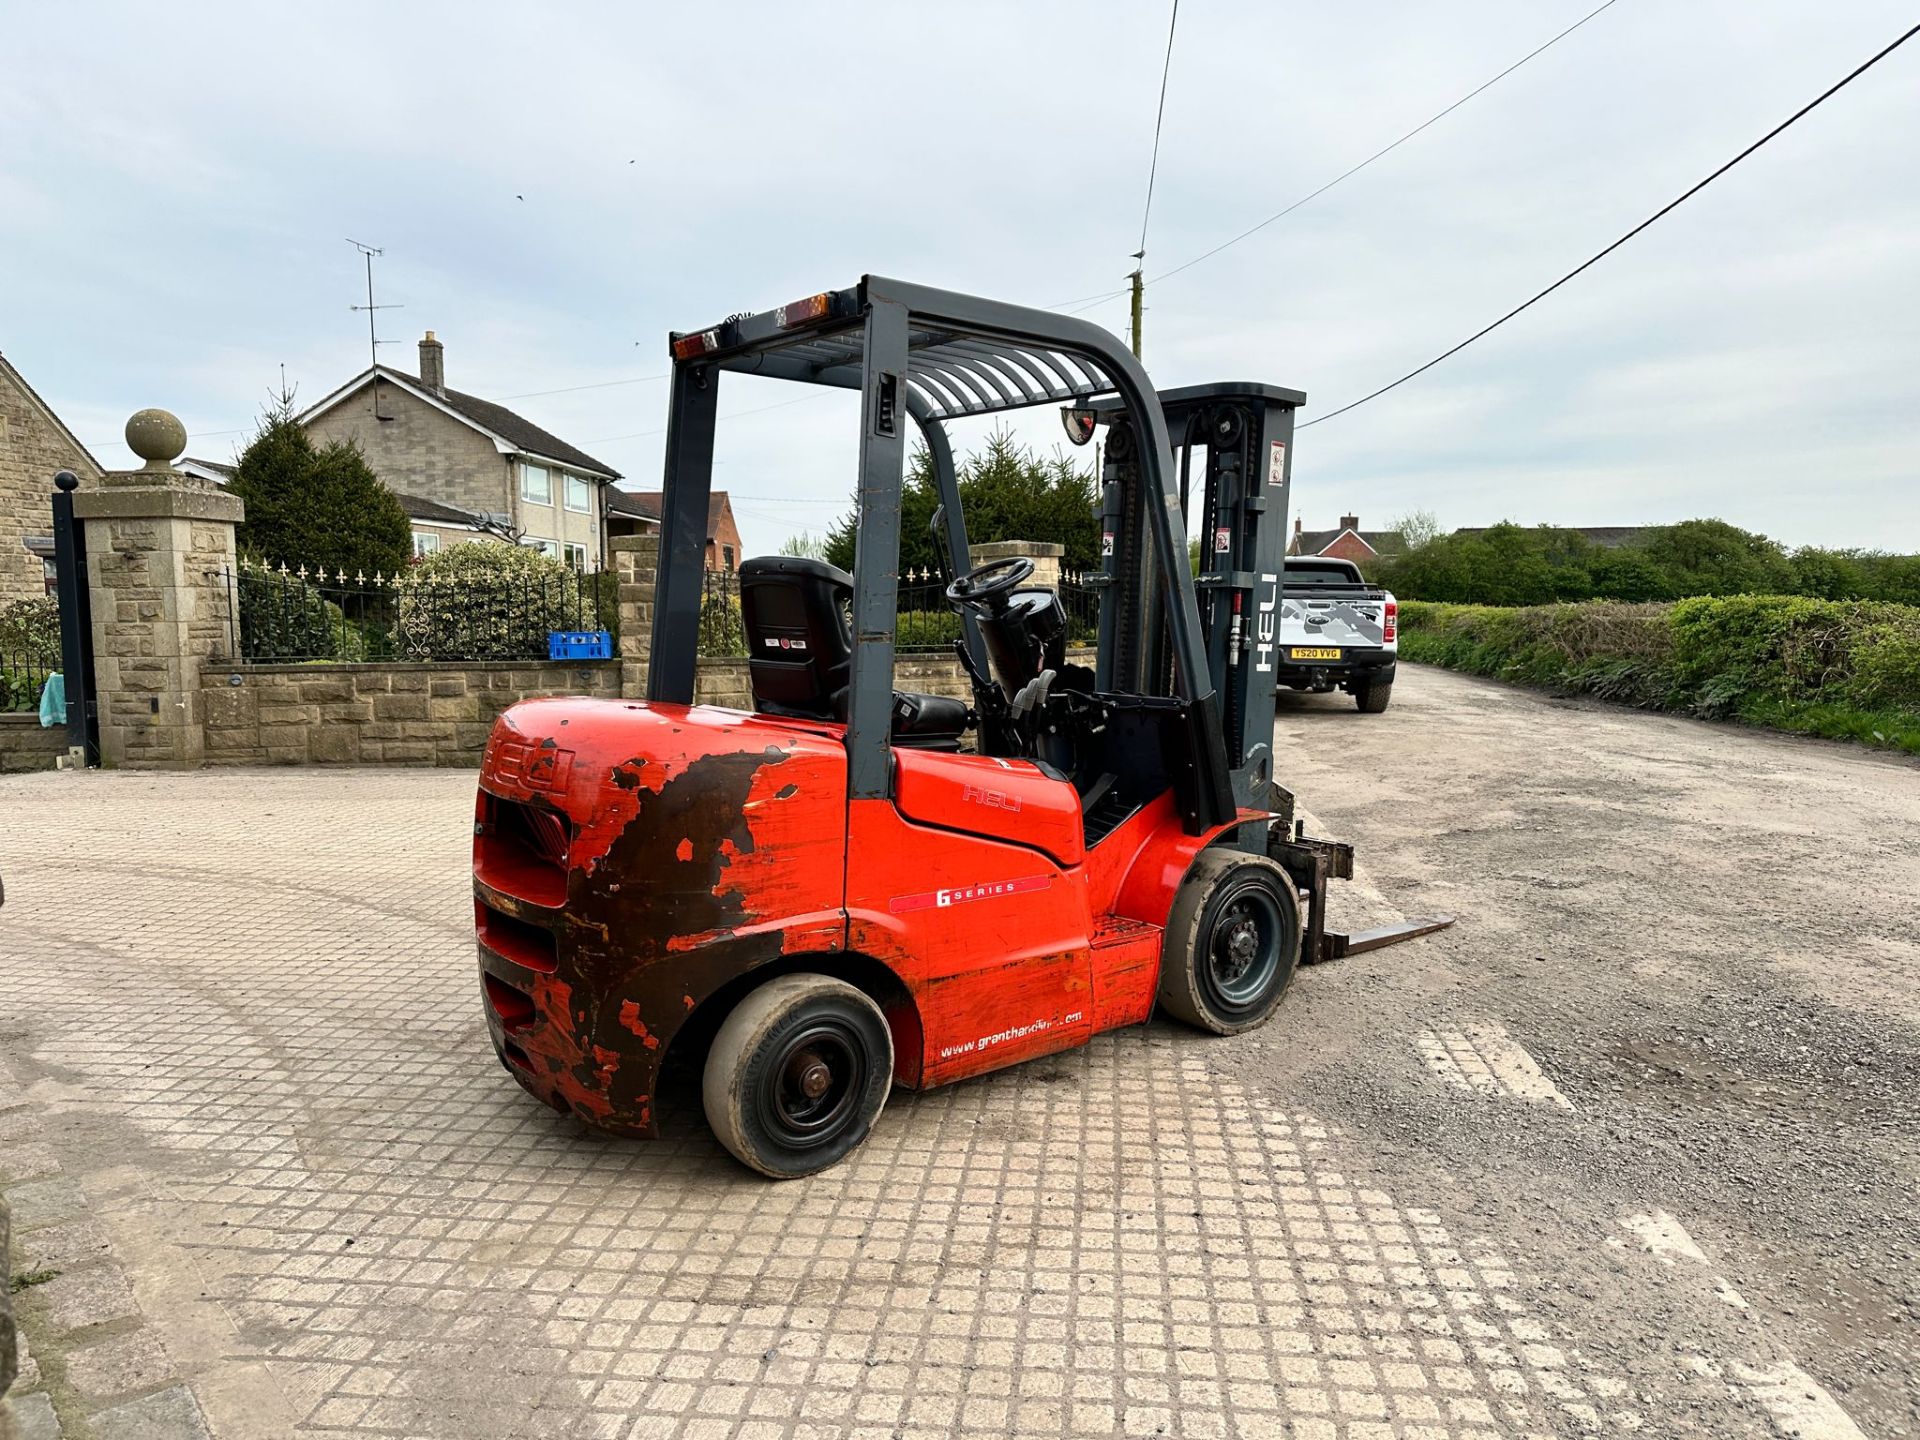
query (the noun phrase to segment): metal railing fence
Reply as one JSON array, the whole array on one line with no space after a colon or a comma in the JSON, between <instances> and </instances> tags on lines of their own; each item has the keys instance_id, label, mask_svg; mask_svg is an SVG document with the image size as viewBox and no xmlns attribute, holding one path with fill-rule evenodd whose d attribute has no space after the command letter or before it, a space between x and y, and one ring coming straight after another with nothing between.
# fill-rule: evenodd
<instances>
[{"instance_id":1,"label":"metal railing fence","mask_svg":"<svg viewBox=\"0 0 1920 1440\"><path fill-rule=\"evenodd\" d=\"M616 583L612 572L522 573L422 576L409 573L363 575L243 562L226 572L234 655L252 663L545 661L552 632L614 630L617 623Z\"/></svg>"}]
</instances>

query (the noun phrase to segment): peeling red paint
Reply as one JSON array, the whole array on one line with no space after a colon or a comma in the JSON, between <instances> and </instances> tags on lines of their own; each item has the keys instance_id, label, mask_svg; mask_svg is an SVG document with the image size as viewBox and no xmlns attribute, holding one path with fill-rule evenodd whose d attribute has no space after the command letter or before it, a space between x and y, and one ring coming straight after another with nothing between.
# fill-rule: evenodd
<instances>
[{"instance_id":1,"label":"peeling red paint","mask_svg":"<svg viewBox=\"0 0 1920 1440\"><path fill-rule=\"evenodd\" d=\"M636 1002L629 1000L620 1005L619 1019L622 1026L638 1037L649 1050L657 1050L661 1043L657 1036L653 1035L639 1017L639 1010Z\"/></svg>"}]
</instances>

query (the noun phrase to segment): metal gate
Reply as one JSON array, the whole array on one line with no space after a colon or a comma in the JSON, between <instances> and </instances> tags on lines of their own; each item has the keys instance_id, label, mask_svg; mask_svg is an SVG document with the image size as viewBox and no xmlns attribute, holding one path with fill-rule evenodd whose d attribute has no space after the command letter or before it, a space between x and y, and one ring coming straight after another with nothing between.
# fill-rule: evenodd
<instances>
[{"instance_id":1,"label":"metal gate","mask_svg":"<svg viewBox=\"0 0 1920 1440\"><path fill-rule=\"evenodd\" d=\"M94 767L100 764L99 728L85 532L73 515L73 494L80 482L72 472L63 470L54 476L55 491L52 497L56 570L56 590L60 624L62 676L65 687L69 752L83 752L85 765Z\"/></svg>"}]
</instances>

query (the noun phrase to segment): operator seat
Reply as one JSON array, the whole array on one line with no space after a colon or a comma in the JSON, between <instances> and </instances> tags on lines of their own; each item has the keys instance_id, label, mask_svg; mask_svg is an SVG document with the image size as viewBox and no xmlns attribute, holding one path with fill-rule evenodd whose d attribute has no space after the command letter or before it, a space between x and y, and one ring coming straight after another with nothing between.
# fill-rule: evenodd
<instances>
[{"instance_id":1,"label":"operator seat","mask_svg":"<svg viewBox=\"0 0 1920 1440\"><path fill-rule=\"evenodd\" d=\"M847 718L851 672L850 611L853 587L850 575L822 561L800 557L774 556L743 560L738 571L743 619L749 651L749 672L756 713L844 723ZM955 750L972 716L967 704L945 696L895 690L891 710L891 733L894 744L914 748Z\"/></svg>"}]
</instances>

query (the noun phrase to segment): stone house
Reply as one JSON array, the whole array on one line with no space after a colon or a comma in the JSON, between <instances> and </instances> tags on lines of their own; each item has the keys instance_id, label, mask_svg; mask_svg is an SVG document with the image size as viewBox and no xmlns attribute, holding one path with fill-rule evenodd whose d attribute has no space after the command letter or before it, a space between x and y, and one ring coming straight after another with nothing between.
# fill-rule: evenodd
<instances>
[{"instance_id":1,"label":"stone house","mask_svg":"<svg viewBox=\"0 0 1920 1440\"><path fill-rule=\"evenodd\" d=\"M613 485L606 491L609 532L614 536L656 534L660 527L663 492L630 490ZM727 491L718 489L710 492L707 522L705 567L709 572L737 570L740 561L746 557Z\"/></svg>"},{"instance_id":2,"label":"stone house","mask_svg":"<svg viewBox=\"0 0 1920 1440\"><path fill-rule=\"evenodd\" d=\"M1398 531L1363 532L1357 515L1342 515L1338 528L1310 532L1304 531L1302 521L1296 516L1294 532L1287 551L1289 556L1321 556L1348 560L1364 568L1369 561L1405 550L1404 539Z\"/></svg>"},{"instance_id":3,"label":"stone house","mask_svg":"<svg viewBox=\"0 0 1920 1440\"><path fill-rule=\"evenodd\" d=\"M371 468L401 499L412 520L416 554L430 553L459 540L504 533L582 569L597 570L607 565L607 493L619 475L615 470L500 404L451 389L445 384L443 344L429 330L419 344L419 375L408 375L384 364L369 367L296 417L319 444L347 438L358 442Z\"/></svg>"},{"instance_id":4,"label":"stone house","mask_svg":"<svg viewBox=\"0 0 1920 1440\"><path fill-rule=\"evenodd\" d=\"M4 355L0 355L0 603L46 595L52 571L52 478L60 469L72 470L85 485L98 480L103 469Z\"/></svg>"}]
</instances>

